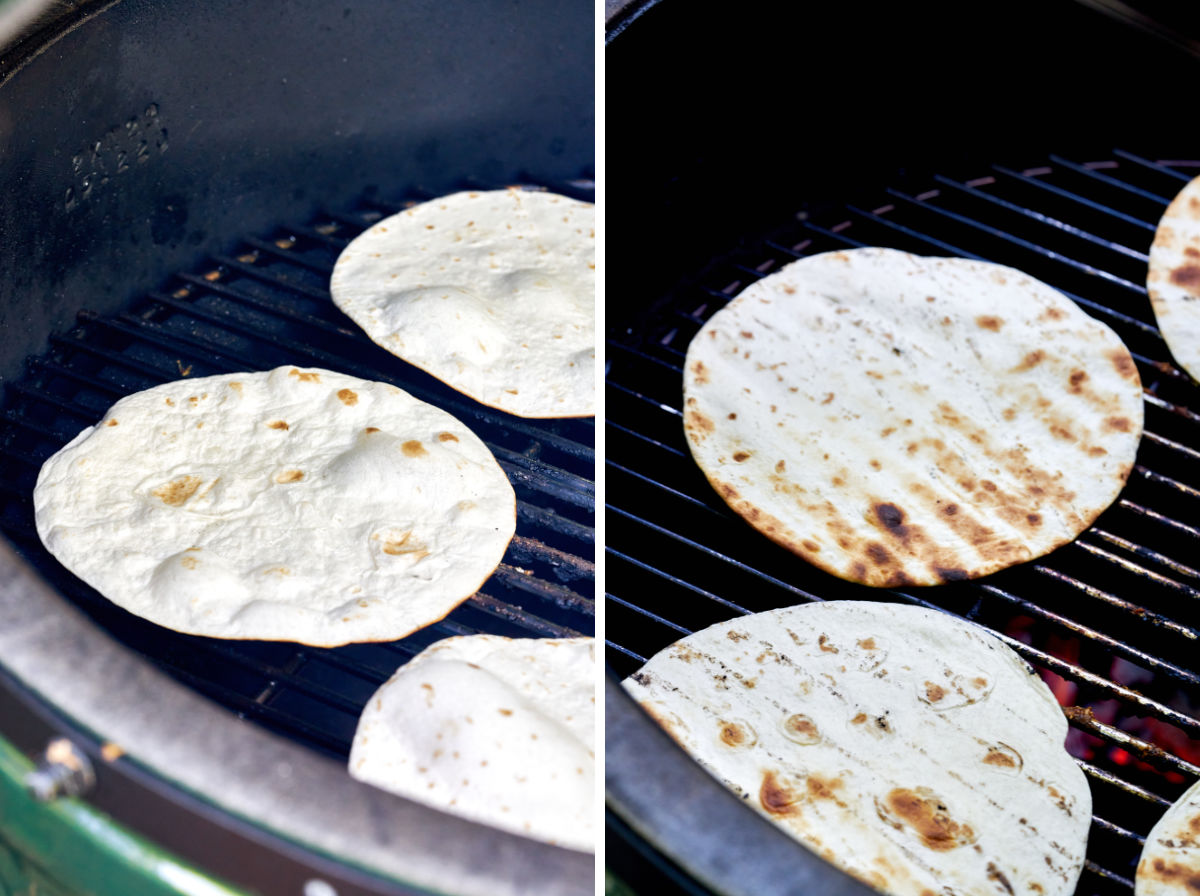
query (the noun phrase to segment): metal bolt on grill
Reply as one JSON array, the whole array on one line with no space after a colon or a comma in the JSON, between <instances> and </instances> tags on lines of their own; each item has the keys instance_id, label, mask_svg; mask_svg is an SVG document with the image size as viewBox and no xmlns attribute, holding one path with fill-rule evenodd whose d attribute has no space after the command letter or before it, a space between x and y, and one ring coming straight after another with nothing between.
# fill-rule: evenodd
<instances>
[{"instance_id":1,"label":"metal bolt on grill","mask_svg":"<svg viewBox=\"0 0 1200 896\"><path fill-rule=\"evenodd\" d=\"M0 528L30 563L111 635L193 688L239 714L330 756L346 757L360 710L374 690L417 651L446 636L484 632L514 636L569 636L594 632L594 427L591 419L529 421L485 408L377 347L332 304L326 284L340 250L367 226L404 206L363 198L351 212L320 215L305 226L288 226L262 238L246 238L196 271L179 274L128 311L107 318L82 310L73 329L51 338L48 352L28 359L25 376L6 385L0 424ZM124 395L171 380L244 370L264 370L283 364L316 366L391 383L454 414L484 439L515 487L518 501L517 532L499 568L476 594L443 620L396 643L363 643L328 650L290 643L228 641L184 635L150 624L112 605L61 567L42 547L34 530L31 495L41 463ZM553 185L553 190L591 201L593 186L584 181Z\"/></svg>"},{"instance_id":2,"label":"metal bolt on grill","mask_svg":"<svg viewBox=\"0 0 1200 896\"><path fill-rule=\"evenodd\" d=\"M847 205L805 209L761 242L714 260L692 280L677 287L630 327L609 334L606 412L606 630L608 663L622 678L676 639L723 619L795 603L831 599L886 599L939 609L987 626L1039 672L1063 705L1071 725L1067 745L1089 779L1095 805L1087 859L1078 894L1129 894L1143 841L1163 810L1200 776L1200 678L1195 661L1200 624L1200 388L1174 363L1156 327L1144 284L1147 255L1157 222L1170 199L1200 170L1200 161L1158 161L1121 150L1106 150L1099 161L1058 156L929 175L897 175L893 189ZM921 254L962 256L1013 265L1063 291L1122 337L1134 355L1145 390L1146 425L1135 468L1119 500L1074 542L1040 559L980 580L925 589L881 592L829 577L754 532L724 505L691 459L682 432L682 365L688 342L707 319L747 285L802 255L868 245L888 246Z\"/></svg>"}]
</instances>

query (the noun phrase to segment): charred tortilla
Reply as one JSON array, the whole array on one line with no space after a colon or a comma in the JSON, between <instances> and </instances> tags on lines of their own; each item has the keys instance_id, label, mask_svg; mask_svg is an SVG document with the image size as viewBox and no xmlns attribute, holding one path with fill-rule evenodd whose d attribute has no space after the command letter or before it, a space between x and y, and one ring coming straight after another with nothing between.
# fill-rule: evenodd
<instances>
[{"instance_id":1,"label":"charred tortilla","mask_svg":"<svg viewBox=\"0 0 1200 896\"><path fill-rule=\"evenodd\" d=\"M823 857L881 891L898 896L924 896L929 893L1070 895L1082 868L1092 803L1084 774L1063 748L1067 721L1046 685L1004 644L979 627L934 610L885 603L834 601L763 612L721 623L684 638L653 657L623 685L695 760L759 812Z\"/></svg>"},{"instance_id":2,"label":"charred tortilla","mask_svg":"<svg viewBox=\"0 0 1200 896\"><path fill-rule=\"evenodd\" d=\"M113 602L153 622L183 632L222 638L287 640L328 647L353 641L393 640L440 619L474 592L498 565L515 529L515 495L505 475L484 443L454 417L392 386L323 370L282 367L269 372L250 372L176 381L125 397L42 466L33 496L37 530L44 544L66 567Z\"/></svg>"},{"instance_id":3,"label":"charred tortilla","mask_svg":"<svg viewBox=\"0 0 1200 896\"><path fill-rule=\"evenodd\" d=\"M1200 177L1189 182L1169 205L1158 224L1149 255L1147 282L1149 296L1160 331L1175 360L1195 379L1200 379Z\"/></svg>"},{"instance_id":4,"label":"charred tortilla","mask_svg":"<svg viewBox=\"0 0 1200 896\"><path fill-rule=\"evenodd\" d=\"M1078 536L1116 498L1132 469L1143 422L1141 386L1132 357L1116 334L1055 290L1009 267L954 258L928 258L888 249L863 249L806 257L751 285L706 323L689 345L684 376L684 427L692 455L723 500L761 532L834 575L873 586L927 585L978 577L1046 553Z\"/></svg>"},{"instance_id":5,"label":"charred tortilla","mask_svg":"<svg viewBox=\"0 0 1200 896\"><path fill-rule=\"evenodd\" d=\"M1135 884L1135 896L1193 896L1200 891L1200 782L1196 782L1170 807L1152 829L1146 840L1136 873Z\"/></svg>"},{"instance_id":6,"label":"charred tortilla","mask_svg":"<svg viewBox=\"0 0 1200 896\"><path fill-rule=\"evenodd\" d=\"M457 193L417 205L377 223L350 243L337 259L330 286L333 299L376 343L480 402L516 415L534 418L594 415L595 370L595 272L594 205L552 193L510 189Z\"/></svg>"}]
</instances>

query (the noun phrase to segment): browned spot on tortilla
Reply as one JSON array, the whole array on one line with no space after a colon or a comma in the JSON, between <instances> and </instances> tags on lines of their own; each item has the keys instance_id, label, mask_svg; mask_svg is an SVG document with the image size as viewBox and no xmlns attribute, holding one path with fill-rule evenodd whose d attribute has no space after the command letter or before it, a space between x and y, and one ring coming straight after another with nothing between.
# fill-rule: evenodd
<instances>
[{"instance_id":1,"label":"browned spot on tortilla","mask_svg":"<svg viewBox=\"0 0 1200 896\"><path fill-rule=\"evenodd\" d=\"M1191 292L1200 287L1200 265L1192 264L1185 264L1169 272L1169 280L1173 284Z\"/></svg>"},{"instance_id":2,"label":"browned spot on tortilla","mask_svg":"<svg viewBox=\"0 0 1200 896\"><path fill-rule=\"evenodd\" d=\"M297 482L303 479L305 475L303 471L295 469L280 472L275 478L275 481L280 484L284 484Z\"/></svg>"},{"instance_id":3,"label":"browned spot on tortilla","mask_svg":"<svg viewBox=\"0 0 1200 896\"><path fill-rule=\"evenodd\" d=\"M710 382L707 369L702 361L697 360L693 365L692 372L698 385L704 385Z\"/></svg>"},{"instance_id":4,"label":"browned spot on tortilla","mask_svg":"<svg viewBox=\"0 0 1200 896\"><path fill-rule=\"evenodd\" d=\"M1200 894L1200 872L1194 865L1174 862L1169 862L1162 858L1156 858L1150 862L1148 868L1144 862L1138 869L1139 876L1143 875L1150 879L1173 885L1183 885L1188 892Z\"/></svg>"},{"instance_id":5,"label":"browned spot on tortilla","mask_svg":"<svg viewBox=\"0 0 1200 896\"><path fill-rule=\"evenodd\" d=\"M806 788L810 797L814 799L823 799L832 801L840 805L845 805L837 796L837 792L844 787L844 781L839 778L823 778L811 773L806 779Z\"/></svg>"},{"instance_id":6,"label":"browned spot on tortilla","mask_svg":"<svg viewBox=\"0 0 1200 896\"><path fill-rule=\"evenodd\" d=\"M775 472L783 474L786 470L786 464L784 460L779 460L775 466Z\"/></svg>"},{"instance_id":7,"label":"browned spot on tortilla","mask_svg":"<svg viewBox=\"0 0 1200 896\"><path fill-rule=\"evenodd\" d=\"M707 435L712 433L715 429L714 422L704 414L698 411L689 408L685 413L685 427L695 435Z\"/></svg>"},{"instance_id":8,"label":"browned spot on tortilla","mask_svg":"<svg viewBox=\"0 0 1200 896\"><path fill-rule=\"evenodd\" d=\"M381 430L377 427L365 427L364 432L368 434L378 432Z\"/></svg>"},{"instance_id":9,"label":"browned spot on tortilla","mask_svg":"<svg viewBox=\"0 0 1200 896\"><path fill-rule=\"evenodd\" d=\"M835 646L829 643L828 635L822 633L818 638L818 647L822 652L831 653L840 653L839 649Z\"/></svg>"},{"instance_id":10,"label":"browned spot on tortilla","mask_svg":"<svg viewBox=\"0 0 1200 896\"><path fill-rule=\"evenodd\" d=\"M289 424L282 420L276 420L266 424L269 428L277 430L289 430Z\"/></svg>"},{"instance_id":11,"label":"browned spot on tortilla","mask_svg":"<svg viewBox=\"0 0 1200 896\"><path fill-rule=\"evenodd\" d=\"M459 440L454 434L447 432L440 432L437 437L440 442L458 442Z\"/></svg>"},{"instance_id":12,"label":"browned spot on tortilla","mask_svg":"<svg viewBox=\"0 0 1200 896\"><path fill-rule=\"evenodd\" d=\"M1013 895L1014 891L1011 884L1004 873L996 866L994 862L989 862L987 866L987 873L988 879L998 883L1009 893Z\"/></svg>"},{"instance_id":13,"label":"browned spot on tortilla","mask_svg":"<svg viewBox=\"0 0 1200 896\"><path fill-rule=\"evenodd\" d=\"M1010 752L996 747L991 747L982 761L986 764L1000 767L1013 768L1017 767L1017 761Z\"/></svg>"},{"instance_id":14,"label":"browned spot on tortilla","mask_svg":"<svg viewBox=\"0 0 1200 896\"><path fill-rule=\"evenodd\" d=\"M850 720L852 724L860 725L865 723L868 719L868 717L864 712L860 712Z\"/></svg>"},{"instance_id":15,"label":"browned spot on tortilla","mask_svg":"<svg viewBox=\"0 0 1200 896\"><path fill-rule=\"evenodd\" d=\"M753 333L749 331L741 331L740 336L745 339L753 339Z\"/></svg>"},{"instance_id":16,"label":"browned spot on tortilla","mask_svg":"<svg viewBox=\"0 0 1200 896\"><path fill-rule=\"evenodd\" d=\"M353 391L347 388L337 391L337 396L345 405L350 406L357 404L358 398L357 394Z\"/></svg>"},{"instance_id":17,"label":"browned spot on tortilla","mask_svg":"<svg viewBox=\"0 0 1200 896\"><path fill-rule=\"evenodd\" d=\"M747 733L746 729L736 722L722 722L720 729L720 738L722 742L731 747L739 747L748 743L751 739L751 735Z\"/></svg>"},{"instance_id":18,"label":"browned spot on tortilla","mask_svg":"<svg viewBox=\"0 0 1200 896\"><path fill-rule=\"evenodd\" d=\"M981 315L976 318L976 322L979 327L996 332L1000 330L1004 323L1002 319L998 317L990 315Z\"/></svg>"},{"instance_id":19,"label":"browned spot on tortilla","mask_svg":"<svg viewBox=\"0 0 1200 896\"><path fill-rule=\"evenodd\" d=\"M946 691L944 687L929 681L925 681L925 697L930 704L939 702L945 697Z\"/></svg>"},{"instance_id":20,"label":"browned spot on tortilla","mask_svg":"<svg viewBox=\"0 0 1200 896\"><path fill-rule=\"evenodd\" d=\"M410 531L397 538L390 536L384 539L382 550L385 554L396 556L413 554L418 555L417 559L421 559L430 553L426 546L413 537ZM379 539L378 533L372 537Z\"/></svg>"},{"instance_id":21,"label":"browned spot on tortilla","mask_svg":"<svg viewBox=\"0 0 1200 896\"><path fill-rule=\"evenodd\" d=\"M240 393L243 387L241 382L237 381L232 381L228 383L229 388L235 391Z\"/></svg>"},{"instance_id":22,"label":"browned spot on tortilla","mask_svg":"<svg viewBox=\"0 0 1200 896\"><path fill-rule=\"evenodd\" d=\"M906 788L894 788L885 796L884 805L893 818L885 819L894 824L898 822L916 834L924 846L935 851L948 851L976 839L971 827L954 820L950 817L947 807L931 794Z\"/></svg>"},{"instance_id":23,"label":"browned spot on tortilla","mask_svg":"<svg viewBox=\"0 0 1200 896\"><path fill-rule=\"evenodd\" d=\"M1088 378L1088 374L1082 370L1073 370L1069 376L1070 392L1077 394L1082 392L1083 384Z\"/></svg>"},{"instance_id":24,"label":"browned spot on tortilla","mask_svg":"<svg viewBox=\"0 0 1200 896\"><path fill-rule=\"evenodd\" d=\"M872 542L867 544L865 549L869 559L878 566L882 567L890 565L894 560L893 556L883 545L876 542Z\"/></svg>"},{"instance_id":25,"label":"browned spot on tortilla","mask_svg":"<svg viewBox=\"0 0 1200 896\"><path fill-rule=\"evenodd\" d=\"M423 444L418 440L408 440L401 445L401 450L406 456L413 457L419 457L428 453Z\"/></svg>"},{"instance_id":26,"label":"browned spot on tortilla","mask_svg":"<svg viewBox=\"0 0 1200 896\"><path fill-rule=\"evenodd\" d=\"M800 795L784 784L772 770L768 770L764 774L760 788L759 795L760 804L772 816L789 816L797 813L797 805L800 801Z\"/></svg>"},{"instance_id":27,"label":"browned spot on tortilla","mask_svg":"<svg viewBox=\"0 0 1200 896\"><path fill-rule=\"evenodd\" d=\"M1129 418L1121 416L1108 417L1105 421L1105 427L1114 431L1129 432L1133 431L1133 423Z\"/></svg>"},{"instance_id":28,"label":"browned spot on tortilla","mask_svg":"<svg viewBox=\"0 0 1200 896\"><path fill-rule=\"evenodd\" d=\"M829 392L831 393L827 393L821 403L824 405L831 403L835 397L835 393Z\"/></svg>"},{"instance_id":29,"label":"browned spot on tortilla","mask_svg":"<svg viewBox=\"0 0 1200 896\"><path fill-rule=\"evenodd\" d=\"M168 397L164 399L166 404L171 407L172 407L176 406L174 400Z\"/></svg>"},{"instance_id":30,"label":"browned spot on tortilla","mask_svg":"<svg viewBox=\"0 0 1200 896\"><path fill-rule=\"evenodd\" d=\"M887 502L882 502L874 505L873 509L876 517L880 524L892 534L902 541L907 541L910 535L909 527L904 524L905 514L903 510L893 503Z\"/></svg>"},{"instance_id":31,"label":"browned spot on tortilla","mask_svg":"<svg viewBox=\"0 0 1200 896\"><path fill-rule=\"evenodd\" d=\"M506 717L510 716L514 713L511 709L503 708L499 708L498 711L501 715Z\"/></svg>"},{"instance_id":32,"label":"browned spot on tortilla","mask_svg":"<svg viewBox=\"0 0 1200 896\"><path fill-rule=\"evenodd\" d=\"M811 540L804 540L801 544L804 550L813 553L819 552L821 548L819 544Z\"/></svg>"},{"instance_id":33,"label":"browned spot on tortilla","mask_svg":"<svg viewBox=\"0 0 1200 896\"><path fill-rule=\"evenodd\" d=\"M1063 319L1067 316L1067 312L1060 308L1052 306L1043 311L1039 317L1040 319L1059 320Z\"/></svg>"},{"instance_id":34,"label":"browned spot on tortilla","mask_svg":"<svg viewBox=\"0 0 1200 896\"><path fill-rule=\"evenodd\" d=\"M199 562L197 558L193 556L184 556L180 562L183 567L187 569L194 569L198 566Z\"/></svg>"},{"instance_id":35,"label":"browned spot on tortilla","mask_svg":"<svg viewBox=\"0 0 1200 896\"><path fill-rule=\"evenodd\" d=\"M933 571L936 576L944 582L962 581L967 579L971 576L968 571L964 569L955 567L945 567L934 564Z\"/></svg>"},{"instance_id":36,"label":"browned spot on tortilla","mask_svg":"<svg viewBox=\"0 0 1200 896\"><path fill-rule=\"evenodd\" d=\"M107 421L106 425L110 427L119 425L117 420L114 418L112 418Z\"/></svg>"},{"instance_id":37,"label":"browned spot on tortilla","mask_svg":"<svg viewBox=\"0 0 1200 896\"><path fill-rule=\"evenodd\" d=\"M752 455L748 452L744 451L736 451L732 456L734 461L740 463L745 461Z\"/></svg>"},{"instance_id":38,"label":"browned spot on tortilla","mask_svg":"<svg viewBox=\"0 0 1200 896\"><path fill-rule=\"evenodd\" d=\"M1119 375L1127 379L1134 380L1139 379L1135 362L1127 351L1122 349L1116 349L1108 355Z\"/></svg>"},{"instance_id":39,"label":"browned spot on tortilla","mask_svg":"<svg viewBox=\"0 0 1200 896\"><path fill-rule=\"evenodd\" d=\"M152 494L161 499L163 503L172 506L179 506L186 502L196 491L203 481L200 477L185 475L161 486L153 490Z\"/></svg>"},{"instance_id":40,"label":"browned spot on tortilla","mask_svg":"<svg viewBox=\"0 0 1200 896\"><path fill-rule=\"evenodd\" d=\"M1014 368L1014 372L1019 372L1031 369L1045 360L1046 354L1044 351L1039 349L1026 354L1021 363Z\"/></svg>"},{"instance_id":41,"label":"browned spot on tortilla","mask_svg":"<svg viewBox=\"0 0 1200 896\"><path fill-rule=\"evenodd\" d=\"M293 367L289 372L289 376L297 377L302 382L320 382L320 377L319 373L313 372L303 372Z\"/></svg>"},{"instance_id":42,"label":"browned spot on tortilla","mask_svg":"<svg viewBox=\"0 0 1200 896\"><path fill-rule=\"evenodd\" d=\"M1042 518L1040 514L1034 513L1029 513L1025 516L1027 521L1031 527L1039 527L1042 523Z\"/></svg>"},{"instance_id":43,"label":"browned spot on tortilla","mask_svg":"<svg viewBox=\"0 0 1200 896\"><path fill-rule=\"evenodd\" d=\"M817 724L809 717L802 714L794 714L785 719L783 726L786 732L796 738L815 741L821 737Z\"/></svg>"}]
</instances>

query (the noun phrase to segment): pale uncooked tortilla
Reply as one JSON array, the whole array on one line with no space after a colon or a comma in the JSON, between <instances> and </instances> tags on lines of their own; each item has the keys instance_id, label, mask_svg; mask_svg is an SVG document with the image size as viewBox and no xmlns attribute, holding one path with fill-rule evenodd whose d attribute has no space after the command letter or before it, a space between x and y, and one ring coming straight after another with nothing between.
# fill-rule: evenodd
<instances>
[{"instance_id":1,"label":"pale uncooked tortilla","mask_svg":"<svg viewBox=\"0 0 1200 896\"><path fill-rule=\"evenodd\" d=\"M1012 268L955 258L928 258L888 249L864 249L808 256L753 284L709 320L692 340L686 357L684 425L692 455L722 498L757 529L830 573L872 586L928 585L980 576L1044 554L1074 539L1118 496L1132 468L1143 425L1142 387L1133 360L1119 337L1060 293Z\"/></svg>"},{"instance_id":2,"label":"pale uncooked tortilla","mask_svg":"<svg viewBox=\"0 0 1200 896\"><path fill-rule=\"evenodd\" d=\"M1195 896L1200 890L1200 781L1190 787L1165 813L1152 829L1145 842L1135 876L1135 896Z\"/></svg>"},{"instance_id":3,"label":"pale uncooked tortilla","mask_svg":"<svg viewBox=\"0 0 1200 896\"><path fill-rule=\"evenodd\" d=\"M1091 796L1083 772L1063 749L1068 722L1044 682L1004 644L980 628L937 611L885 603L835 601L776 610L735 619L692 634L654 656L623 685L691 756L755 809L822 856L885 894L924 896L931 893L1063 896L1072 892L1082 867L1091 816Z\"/></svg>"},{"instance_id":4,"label":"pale uncooked tortilla","mask_svg":"<svg viewBox=\"0 0 1200 896\"><path fill-rule=\"evenodd\" d=\"M1147 282L1149 297L1161 333L1176 361L1195 379L1200 379L1200 177L1189 182L1168 206L1157 227L1149 255Z\"/></svg>"},{"instance_id":5,"label":"pale uncooked tortilla","mask_svg":"<svg viewBox=\"0 0 1200 896\"><path fill-rule=\"evenodd\" d=\"M595 408L595 271L594 206L559 194L513 189L495 191L461 192L420 204L375 224L349 244L338 258L330 281L333 301L379 345L482 403L516 415L535 418L592 416Z\"/></svg>"},{"instance_id":6,"label":"pale uncooked tortilla","mask_svg":"<svg viewBox=\"0 0 1200 896\"><path fill-rule=\"evenodd\" d=\"M66 567L113 602L156 623L183 632L224 638L289 640L326 647L355 641L393 640L438 620L476 591L499 563L515 530L515 494L489 449L460 421L392 386L323 370L283 368L176 381L126 397L43 465L34 493L37 530L44 544Z\"/></svg>"},{"instance_id":7,"label":"pale uncooked tortilla","mask_svg":"<svg viewBox=\"0 0 1200 896\"><path fill-rule=\"evenodd\" d=\"M350 774L368 783L453 814L528 837L581 851L594 851L595 668L593 639L512 639L491 635L448 638L432 645L398 670L367 703L356 730L349 761Z\"/></svg>"}]
</instances>

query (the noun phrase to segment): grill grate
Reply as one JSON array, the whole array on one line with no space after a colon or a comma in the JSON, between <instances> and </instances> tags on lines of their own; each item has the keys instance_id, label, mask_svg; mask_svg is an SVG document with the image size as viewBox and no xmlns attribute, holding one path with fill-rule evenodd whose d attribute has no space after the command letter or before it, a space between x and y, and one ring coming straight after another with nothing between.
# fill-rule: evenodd
<instances>
[{"instance_id":1,"label":"grill grate","mask_svg":"<svg viewBox=\"0 0 1200 896\"><path fill-rule=\"evenodd\" d=\"M109 633L180 680L242 716L328 755L345 759L361 709L375 689L415 653L442 637L481 632L513 636L567 636L594 632L594 425L591 419L524 420L481 406L376 346L332 304L326 284L342 247L375 221L427 196L415 196L401 205L362 199L350 214L322 214L307 226L284 228L264 239L244 239L231 254L216 256L196 273L182 273L129 311L107 318L82 310L72 331L51 337L48 353L28 359L25 376L7 384L0 424L0 529L46 578ZM478 593L443 620L395 643L357 644L331 649L278 642L227 641L179 634L154 625L117 608L63 569L42 547L34 529L31 494L41 463L122 396L174 379L245 370L265 370L284 364L324 367L365 378L389 382L456 415L485 441L514 485L518 501L517 532L499 568ZM553 190L592 202L593 184L584 181L554 185Z\"/></svg>"},{"instance_id":2,"label":"grill grate","mask_svg":"<svg viewBox=\"0 0 1200 896\"><path fill-rule=\"evenodd\" d=\"M1155 161L1116 149L1097 162L1052 155L1017 167L981 166L963 174L896 175L896 186L857 204L806 210L761 242L710 263L692 282L682 284L609 341L606 409L606 626L608 663L622 678L678 637L739 614L824 599L886 599L945 610L989 627L1041 673L1065 708L1072 727L1066 744L1089 778L1095 813L1079 894L1129 894L1143 840L1167 806L1200 776L1200 674L1193 670L1200 627L1200 571L1197 567L1200 502L1200 390L1174 362L1156 328L1144 285L1147 254L1157 222L1170 199L1200 170L1198 161ZM1057 287L1118 332L1132 351L1145 388L1146 428L1134 471L1119 500L1078 540L1037 561L976 581L915 590L882 592L835 579L809 566L745 525L716 495L690 457L682 432L682 366L688 342L707 319L747 285L804 255L867 245L883 245L927 255L956 255L1009 264Z\"/></svg>"}]
</instances>

